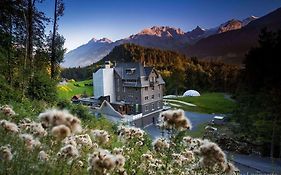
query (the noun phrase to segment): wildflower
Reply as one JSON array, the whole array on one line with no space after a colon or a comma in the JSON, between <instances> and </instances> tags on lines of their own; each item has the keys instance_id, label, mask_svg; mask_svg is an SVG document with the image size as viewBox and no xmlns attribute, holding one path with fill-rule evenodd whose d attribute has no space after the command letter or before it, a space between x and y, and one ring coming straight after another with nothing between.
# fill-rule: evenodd
<instances>
[{"instance_id":1,"label":"wildflower","mask_svg":"<svg viewBox=\"0 0 281 175\"><path fill-rule=\"evenodd\" d=\"M42 124L42 126L46 128L51 126L53 122L53 117L55 112L54 108L53 110L46 110L45 112L41 113L40 113L38 117L40 121Z\"/></svg>"},{"instance_id":2,"label":"wildflower","mask_svg":"<svg viewBox=\"0 0 281 175\"><path fill-rule=\"evenodd\" d=\"M163 149L169 148L170 146L170 145L165 138L158 138L154 140L152 144L155 151L159 151Z\"/></svg>"},{"instance_id":3,"label":"wildflower","mask_svg":"<svg viewBox=\"0 0 281 175\"><path fill-rule=\"evenodd\" d=\"M117 155L122 155L123 153L123 149L121 148L114 148L112 152L112 154Z\"/></svg>"},{"instance_id":4,"label":"wildflower","mask_svg":"<svg viewBox=\"0 0 281 175\"><path fill-rule=\"evenodd\" d=\"M109 141L110 137L110 136L107 131L101 130L95 130L91 131L91 134L95 141L96 141L101 144L107 143Z\"/></svg>"},{"instance_id":5,"label":"wildflower","mask_svg":"<svg viewBox=\"0 0 281 175\"><path fill-rule=\"evenodd\" d=\"M150 154L143 154L141 157L145 160L151 160L149 161L153 160L153 156Z\"/></svg>"},{"instance_id":6,"label":"wildflower","mask_svg":"<svg viewBox=\"0 0 281 175\"><path fill-rule=\"evenodd\" d=\"M182 155L186 158L187 158L188 162L190 162L194 160L195 159L194 154L193 152L186 149L185 149L183 153L182 151Z\"/></svg>"},{"instance_id":7,"label":"wildflower","mask_svg":"<svg viewBox=\"0 0 281 175\"><path fill-rule=\"evenodd\" d=\"M124 172L125 159L124 156L120 155L121 154L115 155L111 154L110 152L106 150L101 149L96 152L90 155L89 154L88 162L89 166L88 171L90 171L92 173L101 174L112 171L114 169L118 170L120 172Z\"/></svg>"},{"instance_id":8,"label":"wildflower","mask_svg":"<svg viewBox=\"0 0 281 175\"><path fill-rule=\"evenodd\" d=\"M0 107L0 111L5 115L8 116L12 116L16 115L16 114L12 108L12 107L8 105L3 105L5 106Z\"/></svg>"},{"instance_id":9,"label":"wildflower","mask_svg":"<svg viewBox=\"0 0 281 175\"><path fill-rule=\"evenodd\" d=\"M39 160L44 162L49 160L49 156L45 151L41 150L38 154L38 158Z\"/></svg>"},{"instance_id":10,"label":"wildflower","mask_svg":"<svg viewBox=\"0 0 281 175\"><path fill-rule=\"evenodd\" d=\"M11 151L10 145L5 145L7 146L1 146L0 149L0 160L8 161L12 160L13 156L13 155Z\"/></svg>"},{"instance_id":11,"label":"wildflower","mask_svg":"<svg viewBox=\"0 0 281 175\"><path fill-rule=\"evenodd\" d=\"M119 154L117 156L116 154L114 158L115 162L115 165L117 169L122 170L125 164L125 157L123 155Z\"/></svg>"},{"instance_id":12,"label":"wildflower","mask_svg":"<svg viewBox=\"0 0 281 175\"><path fill-rule=\"evenodd\" d=\"M26 131L30 131L31 134L38 136L46 136L47 134L47 132L43 127L41 123L31 122L27 123L21 123L20 122L19 127L22 131L24 130Z\"/></svg>"},{"instance_id":13,"label":"wildflower","mask_svg":"<svg viewBox=\"0 0 281 175\"><path fill-rule=\"evenodd\" d=\"M144 133L144 131L139 128L133 127L129 127L119 126L118 130L119 136L119 137L121 140L125 140L125 141L130 139L135 138L139 140L143 140L144 138L143 139Z\"/></svg>"},{"instance_id":14,"label":"wildflower","mask_svg":"<svg viewBox=\"0 0 281 175\"><path fill-rule=\"evenodd\" d=\"M239 170L231 163L228 162L225 166L224 169L224 173L227 175L239 174Z\"/></svg>"},{"instance_id":15,"label":"wildflower","mask_svg":"<svg viewBox=\"0 0 281 175\"><path fill-rule=\"evenodd\" d=\"M45 127L52 127L56 126L63 125L67 126L71 131L73 133L79 133L82 131L81 122L79 119L71 114L66 110L60 110L52 109L44 112L39 115L39 118L44 128Z\"/></svg>"},{"instance_id":16,"label":"wildflower","mask_svg":"<svg viewBox=\"0 0 281 175\"><path fill-rule=\"evenodd\" d=\"M185 115L185 114L183 110L167 110L169 111L165 111L161 113L160 112L159 120L160 124L158 125L163 129L170 129L174 128L180 130L187 129L191 129L191 124L189 120Z\"/></svg>"},{"instance_id":17,"label":"wildflower","mask_svg":"<svg viewBox=\"0 0 281 175\"><path fill-rule=\"evenodd\" d=\"M138 146L142 146L144 143L141 141L137 141L136 144Z\"/></svg>"},{"instance_id":18,"label":"wildflower","mask_svg":"<svg viewBox=\"0 0 281 175\"><path fill-rule=\"evenodd\" d=\"M72 145L67 145L63 147L62 147L58 153L56 154L60 157L65 158L69 158L74 159L78 157L79 157L79 153L77 149L77 148Z\"/></svg>"},{"instance_id":19,"label":"wildflower","mask_svg":"<svg viewBox=\"0 0 281 175\"><path fill-rule=\"evenodd\" d=\"M199 148L199 153L201 157L200 164L204 167L212 168L216 165L220 167L221 169L225 169L224 168L227 162L226 157L224 153L218 145L212 142L206 142L201 146Z\"/></svg>"},{"instance_id":20,"label":"wildflower","mask_svg":"<svg viewBox=\"0 0 281 175\"><path fill-rule=\"evenodd\" d=\"M76 137L72 135L70 136L65 137L62 141L61 141L63 145L73 145L75 148L77 146L76 139Z\"/></svg>"},{"instance_id":21,"label":"wildflower","mask_svg":"<svg viewBox=\"0 0 281 175\"><path fill-rule=\"evenodd\" d=\"M184 136L186 137L183 137L183 143L186 145L190 145L192 141L192 137L188 136Z\"/></svg>"},{"instance_id":22,"label":"wildflower","mask_svg":"<svg viewBox=\"0 0 281 175\"><path fill-rule=\"evenodd\" d=\"M0 122L0 126L2 126L6 131L14 133L18 133L19 131L19 130L18 126L14 123L10 122L6 120L1 120Z\"/></svg>"},{"instance_id":23,"label":"wildflower","mask_svg":"<svg viewBox=\"0 0 281 175\"><path fill-rule=\"evenodd\" d=\"M89 135L88 134L84 134L82 135L77 135L75 136L75 140L79 147L82 147L91 148L93 144L91 139Z\"/></svg>"},{"instance_id":24,"label":"wildflower","mask_svg":"<svg viewBox=\"0 0 281 175\"><path fill-rule=\"evenodd\" d=\"M32 150L37 147L40 147L41 146L41 142L37 139L34 139L32 135L28 134L20 134L19 136L24 142L28 150Z\"/></svg>"},{"instance_id":25,"label":"wildflower","mask_svg":"<svg viewBox=\"0 0 281 175\"><path fill-rule=\"evenodd\" d=\"M60 125L53 127L51 133L52 131L52 135L59 139L63 139L71 134L71 132L69 128L67 126L63 125Z\"/></svg>"}]
</instances>

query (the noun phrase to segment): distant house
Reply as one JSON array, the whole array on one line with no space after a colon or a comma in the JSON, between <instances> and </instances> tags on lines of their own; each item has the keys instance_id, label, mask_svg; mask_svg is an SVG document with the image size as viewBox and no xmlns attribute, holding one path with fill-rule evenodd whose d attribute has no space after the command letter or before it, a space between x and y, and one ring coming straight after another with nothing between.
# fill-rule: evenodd
<instances>
[{"instance_id":1,"label":"distant house","mask_svg":"<svg viewBox=\"0 0 281 175\"><path fill-rule=\"evenodd\" d=\"M80 99L81 97L81 95L79 94L75 95L71 98L71 101L76 101Z\"/></svg>"},{"instance_id":2,"label":"distant house","mask_svg":"<svg viewBox=\"0 0 281 175\"><path fill-rule=\"evenodd\" d=\"M225 117L223 116L214 116L213 121L212 119L213 124L219 125L223 125L225 122Z\"/></svg>"},{"instance_id":3,"label":"distant house","mask_svg":"<svg viewBox=\"0 0 281 175\"><path fill-rule=\"evenodd\" d=\"M135 121L135 125L146 125L151 123L155 121L155 118L163 108L163 91L165 83L163 79L159 73L152 67L146 67L139 63L120 63L111 68L109 61L107 62L104 68L99 69L93 76L94 88L94 92L95 98L102 98L107 99L111 106L122 115L136 115L140 116L141 121Z\"/></svg>"}]
</instances>

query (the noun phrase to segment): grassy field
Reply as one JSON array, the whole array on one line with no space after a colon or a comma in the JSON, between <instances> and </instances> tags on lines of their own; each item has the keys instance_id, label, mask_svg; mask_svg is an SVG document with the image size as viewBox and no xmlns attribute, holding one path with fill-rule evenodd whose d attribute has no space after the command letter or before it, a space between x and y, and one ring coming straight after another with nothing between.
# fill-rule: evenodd
<instances>
[{"instance_id":1,"label":"grassy field","mask_svg":"<svg viewBox=\"0 0 281 175\"><path fill-rule=\"evenodd\" d=\"M214 93L202 93L201 96L197 97L179 97L174 99L194 104L197 106L195 107L189 106L174 102L173 103L177 105L180 105L182 109L189 111L204 113L210 113L208 114L215 113L223 113L221 114L231 113L235 107L235 102L226 98L225 98L223 93L218 93L212 92Z\"/></svg>"},{"instance_id":2,"label":"grassy field","mask_svg":"<svg viewBox=\"0 0 281 175\"><path fill-rule=\"evenodd\" d=\"M93 86L85 86L85 84L89 84L92 83L92 80L84 80L86 81L74 82L69 82L65 85L57 85L58 95L60 99L65 99L69 100L73 97L72 96L79 94L81 95L83 94L87 94L88 96L92 96L93 94Z\"/></svg>"}]
</instances>

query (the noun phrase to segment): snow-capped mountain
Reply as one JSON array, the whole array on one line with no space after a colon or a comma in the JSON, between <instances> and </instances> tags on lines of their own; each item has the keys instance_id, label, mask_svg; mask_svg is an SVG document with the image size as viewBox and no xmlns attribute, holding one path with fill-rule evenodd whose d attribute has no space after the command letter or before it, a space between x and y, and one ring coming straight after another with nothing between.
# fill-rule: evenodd
<instances>
[{"instance_id":1,"label":"snow-capped mountain","mask_svg":"<svg viewBox=\"0 0 281 175\"><path fill-rule=\"evenodd\" d=\"M184 49L185 49L187 45L192 45L196 43L200 40L209 36L230 31L240 29L245 26L249 23L258 17L251 16L243 20L230 20L216 27L209 29L203 29L198 26L191 31L185 32L181 29L167 26L154 26L150 28L146 28L142 30L138 33L130 36L126 38L112 42L110 39L104 38L98 40L94 38L87 43L65 54L64 63L62 63L62 67L72 67L85 66L93 63L98 61L108 54L115 46L126 43L132 43L143 46L147 47L151 47L170 50L176 51L184 53Z\"/></svg>"},{"instance_id":2,"label":"snow-capped mountain","mask_svg":"<svg viewBox=\"0 0 281 175\"><path fill-rule=\"evenodd\" d=\"M242 26L246 26L248 24L252 21L257 19L259 18L255 16L251 16L243 20L242 21Z\"/></svg>"},{"instance_id":3,"label":"snow-capped mountain","mask_svg":"<svg viewBox=\"0 0 281 175\"><path fill-rule=\"evenodd\" d=\"M62 65L64 67L75 67L88 65L101 59L109 53L114 46L109 47L113 42L107 38L103 38L98 40L94 38L92 38L92 39L87 42L89 43L84 44L73 50L65 54L64 61Z\"/></svg>"}]
</instances>

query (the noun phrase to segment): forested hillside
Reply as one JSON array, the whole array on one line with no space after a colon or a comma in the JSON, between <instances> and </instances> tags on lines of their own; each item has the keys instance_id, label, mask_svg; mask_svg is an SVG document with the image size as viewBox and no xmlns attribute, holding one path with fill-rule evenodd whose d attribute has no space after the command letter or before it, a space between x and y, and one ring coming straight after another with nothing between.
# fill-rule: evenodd
<instances>
[{"instance_id":1,"label":"forested hillside","mask_svg":"<svg viewBox=\"0 0 281 175\"><path fill-rule=\"evenodd\" d=\"M124 45L117 46L105 57L97 63L84 68L74 68L64 69L62 72L62 76L66 78L75 78L79 80L87 79L92 76L92 72L93 72L103 65L105 61L111 61L116 63L137 61L142 63L146 66L153 66L160 72L166 82L166 93L171 94L181 94L187 89L193 89L215 91L232 91L236 88L240 67L233 65L229 65L219 62L209 62L199 61L195 58L188 58L184 55L176 52L144 47L133 44L122 44Z\"/></svg>"}]
</instances>

